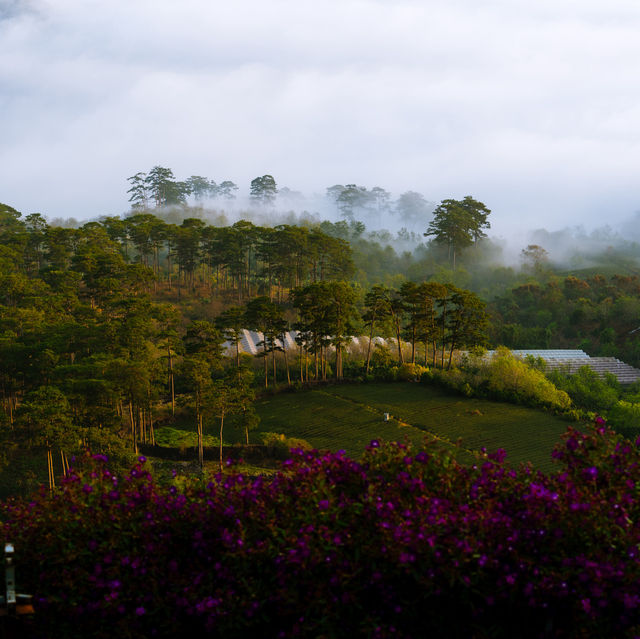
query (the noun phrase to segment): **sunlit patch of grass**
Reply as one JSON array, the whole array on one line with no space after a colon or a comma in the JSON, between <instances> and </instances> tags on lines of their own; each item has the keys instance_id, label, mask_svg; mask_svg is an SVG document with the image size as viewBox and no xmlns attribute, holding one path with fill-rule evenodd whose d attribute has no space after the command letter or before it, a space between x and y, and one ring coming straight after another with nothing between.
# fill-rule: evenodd
<instances>
[{"instance_id":1,"label":"sunlit patch of grass","mask_svg":"<svg viewBox=\"0 0 640 639\"><path fill-rule=\"evenodd\" d=\"M507 459L513 463L530 462L540 469L549 470L553 467L551 451L567 428L566 422L544 411L503 403L468 398L447 394L438 388L412 383L383 383L373 384L331 386L316 390L276 395L257 402L256 407L261 419L258 432L252 435L257 438L263 431L282 432L286 437L302 437L314 447L333 450L344 449L348 454L358 457L371 439L398 441L408 440L418 444L426 437L436 437L452 443L461 440L462 449L477 451L484 447L489 451L504 448L507 452ZM391 414L390 421L384 422L383 413Z\"/></svg>"}]
</instances>

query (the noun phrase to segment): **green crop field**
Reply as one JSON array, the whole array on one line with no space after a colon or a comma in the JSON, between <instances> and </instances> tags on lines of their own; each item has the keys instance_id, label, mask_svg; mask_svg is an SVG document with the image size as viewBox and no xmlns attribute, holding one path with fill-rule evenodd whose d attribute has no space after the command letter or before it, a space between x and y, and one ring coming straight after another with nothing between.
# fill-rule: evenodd
<instances>
[{"instance_id":1,"label":"green crop field","mask_svg":"<svg viewBox=\"0 0 640 639\"><path fill-rule=\"evenodd\" d=\"M405 438L419 445L427 435L454 442L459 439L466 450L478 450L484 446L489 452L503 447L507 452L507 459L514 463L531 461L540 470L552 470L551 451L567 427L567 422L541 411L514 405L449 395L436 388L414 383L376 384L330 386L316 390L280 394L259 401L255 404L262 421L254 438L261 432L275 432L307 440L312 446L323 449L344 449L348 454L358 457L370 440L376 438L397 441ZM393 417L389 422L382 421L385 411Z\"/></svg>"},{"instance_id":2,"label":"green crop field","mask_svg":"<svg viewBox=\"0 0 640 639\"><path fill-rule=\"evenodd\" d=\"M261 420L258 432L273 432L282 433L286 436L304 439L317 448L334 450L343 449L351 455L359 455L367 444L374 438L396 441L408 437L410 441L420 445L426 433L421 429L408 425L402 425L393 419L384 423L381 410L361 404L355 404L352 400L333 393L339 388L327 390L318 390L281 394L256 402L256 408Z\"/></svg>"},{"instance_id":3,"label":"green crop field","mask_svg":"<svg viewBox=\"0 0 640 639\"><path fill-rule=\"evenodd\" d=\"M536 468L545 471L553 470L551 451L567 427L567 422L544 412L515 405L467 398L448 394L437 388L414 383L381 383L377 384L344 384L297 392L284 392L256 401L256 409L261 419L258 429L250 434L252 443L260 443L262 433L273 432L305 440L315 448L334 450L344 449L349 455L358 458L370 440L409 441L419 446L425 439L434 437L451 445L460 439L462 449L455 453L460 461L469 462L477 456L468 452L485 447L489 452L503 447L507 452L507 459L513 463L531 461ZM46 455L44 450L26 453L18 448L6 451L8 462L0 473L0 498L28 492L47 480ZM160 445L179 447L196 447L195 419L185 411L181 411L168 423L157 422L156 437ZM243 443L244 435L229 419L224 428L224 443ZM213 447L217 444L218 425L208 424L205 428L205 445ZM166 462L167 468L195 467L194 462ZM54 462L56 474L60 474L60 461L56 455ZM273 472L266 468L250 468L252 472ZM389 422L382 419L385 412L391 415ZM216 464L207 462L210 469L215 470Z\"/></svg>"}]
</instances>

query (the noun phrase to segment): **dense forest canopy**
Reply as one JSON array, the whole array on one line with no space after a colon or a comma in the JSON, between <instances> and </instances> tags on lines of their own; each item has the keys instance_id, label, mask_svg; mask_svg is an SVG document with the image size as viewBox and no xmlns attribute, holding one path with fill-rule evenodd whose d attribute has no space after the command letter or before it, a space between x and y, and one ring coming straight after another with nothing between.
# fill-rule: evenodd
<instances>
[{"instance_id":1,"label":"dense forest canopy","mask_svg":"<svg viewBox=\"0 0 640 639\"><path fill-rule=\"evenodd\" d=\"M57 224L36 213L24 215L9 205L0 204L0 378L5 438L13 444L78 450L85 444L125 460L139 442L154 442L154 419L159 405L189 404L202 448L203 425L236 414L247 434L253 420L249 409L252 385L341 377L358 369L365 376L385 359L449 368L454 350L503 345L514 348L581 347L593 355L614 355L638 366L640 359L640 286L637 245L623 244L575 262L580 268L569 270L550 259L557 236L538 234L540 242L522 248L517 265L504 265L502 244L488 236L490 208L470 196L431 206L419 192L407 191L395 202L384 188L335 185L326 190L340 219L331 221L308 215L276 216L277 199L295 198L295 192L279 188L271 174L258 177L251 182L251 199L263 216L229 222L223 208L205 208L204 204L232 202L238 187L228 179L218 183L198 175L179 182L171 170L158 166L129 178L131 210L126 216L107 216L81 224ZM368 348L359 363L346 361L346 347L353 335L393 337L395 349ZM253 383L241 359L238 344L245 327L263 335ZM367 221L393 214L408 224L399 231L367 230ZM280 346L285 330L298 331L298 352L289 359ZM233 366L221 356L224 339L235 349Z\"/></svg>"}]
</instances>

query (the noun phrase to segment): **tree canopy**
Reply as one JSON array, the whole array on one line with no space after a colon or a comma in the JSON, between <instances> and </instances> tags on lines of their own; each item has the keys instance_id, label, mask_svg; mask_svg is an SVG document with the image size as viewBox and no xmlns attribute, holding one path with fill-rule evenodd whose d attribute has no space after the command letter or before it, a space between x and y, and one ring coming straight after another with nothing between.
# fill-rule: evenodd
<instances>
[{"instance_id":1,"label":"tree canopy","mask_svg":"<svg viewBox=\"0 0 640 639\"><path fill-rule=\"evenodd\" d=\"M486 236L483 229L491 227L488 221L490 210L481 202L475 200L470 196L466 196L463 200L445 199L437 206L433 213L433 219L424 235L433 236L436 242L447 245L454 269L456 262L456 252L474 243Z\"/></svg>"}]
</instances>

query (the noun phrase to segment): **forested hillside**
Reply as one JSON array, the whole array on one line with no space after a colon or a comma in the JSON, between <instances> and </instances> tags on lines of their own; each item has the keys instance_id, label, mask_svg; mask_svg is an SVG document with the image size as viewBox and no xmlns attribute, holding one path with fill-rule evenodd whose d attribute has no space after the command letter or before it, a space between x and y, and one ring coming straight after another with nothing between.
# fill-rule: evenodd
<instances>
[{"instance_id":1,"label":"forested hillside","mask_svg":"<svg viewBox=\"0 0 640 639\"><path fill-rule=\"evenodd\" d=\"M423 232L433 240L414 244L413 251L396 252L390 233L370 232L351 214L340 221L262 226L245 219L228 225L223 215L206 214L202 207L138 208L125 217L106 217L77 226L52 224L39 214L22 215L9 205L0 205L0 375L5 463L16 448L33 447L69 455L88 446L125 463L139 443L154 442L156 419L180 411L190 414L202 450L203 425L235 413L247 433L255 419L250 408L255 387L345 377L366 379L396 361L449 368L455 350L501 345L520 348L579 347L595 354L619 355L631 364L640 362L640 288L637 275L558 276L540 247L526 247L522 269L498 264L496 246L486 236L488 208L469 197L461 201L444 200ZM244 327L264 334L259 359L243 362L236 347ZM349 358L346 349L353 335L393 337L392 348L369 346ZM284 331L298 330L297 352L283 354L279 341ZM222 357L223 340L231 344L230 357Z\"/></svg>"},{"instance_id":2,"label":"forested hillside","mask_svg":"<svg viewBox=\"0 0 640 639\"><path fill-rule=\"evenodd\" d=\"M542 280L520 285L492 301L492 341L514 348L564 348L575 347L583 349L592 355L615 356L637 367L640 362L640 317L640 279L635 275L614 275L608 278L598 273L581 278L571 275L561 277L550 275Z\"/></svg>"},{"instance_id":3,"label":"forested hillside","mask_svg":"<svg viewBox=\"0 0 640 639\"><path fill-rule=\"evenodd\" d=\"M403 284L399 290L381 286L366 295L361 285L348 283L355 271L351 245L334 232L340 225L259 227L245 220L229 226L212 226L199 217L185 217L178 225L148 211L121 218L109 217L74 228L51 225L38 213L25 216L3 204L0 223L2 282L0 293L0 368L6 456L17 447L36 447L51 452L61 450L63 458L85 447L109 453L114 462L125 461L141 442L155 442L154 423L159 410L191 410L202 452L203 425L226 413L241 412L248 430L250 422L251 372L242 373L238 355L234 366L222 357L221 346L224 338L236 345L243 327L263 332L261 382L265 386L285 379L277 339L294 326L299 332L298 370L301 381L343 376L343 354L352 334L392 334L411 341L411 361L416 361L419 341L426 344L423 357L450 363L453 348L484 343L484 304L472 293L450 286ZM283 355L287 382L291 384L295 362ZM397 349L401 362L405 356L402 348ZM373 352L367 354L367 372ZM329 363L329 349L336 353Z\"/></svg>"}]
</instances>

